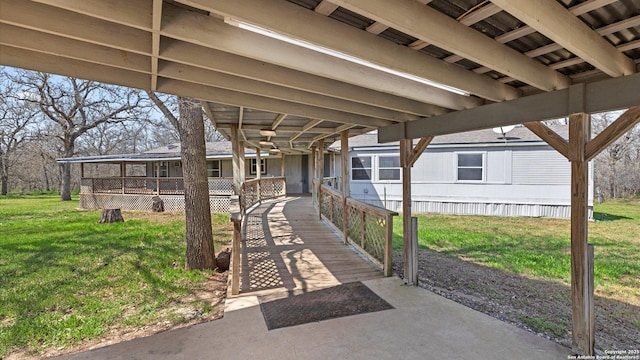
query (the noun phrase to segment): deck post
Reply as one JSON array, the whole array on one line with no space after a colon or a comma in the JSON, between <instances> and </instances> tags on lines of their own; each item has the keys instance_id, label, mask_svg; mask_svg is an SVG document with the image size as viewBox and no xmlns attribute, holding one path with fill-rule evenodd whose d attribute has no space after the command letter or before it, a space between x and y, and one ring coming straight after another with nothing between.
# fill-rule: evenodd
<instances>
[{"instance_id":1,"label":"deck post","mask_svg":"<svg viewBox=\"0 0 640 360\"><path fill-rule=\"evenodd\" d=\"M350 195L349 178L349 130L345 130L341 132L341 177L342 211L343 239L345 244L348 243L348 227L347 197Z\"/></svg>"},{"instance_id":2,"label":"deck post","mask_svg":"<svg viewBox=\"0 0 640 360\"><path fill-rule=\"evenodd\" d=\"M412 150L412 140L408 139L400 140L400 159L402 170L403 195L402 199L403 225L403 252L404 264L403 268L404 274L404 282L408 285L418 285L418 273L413 269L417 268L417 264L412 263L417 256L417 248L415 245L418 239L413 239L411 228L411 177L411 163L410 159Z\"/></svg>"},{"instance_id":3,"label":"deck post","mask_svg":"<svg viewBox=\"0 0 640 360\"><path fill-rule=\"evenodd\" d=\"M322 183L322 181L324 177L324 139L319 139L318 141L317 168L317 172L320 183Z\"/></svg>"},{"instance_id":4,"label":"deck post","mask_svg":"<svg viewBox=\"0 0 640 360\"><path fill-rule=\"evenodd\" d=\"M569 156L571 163L571 275L573 346L586 355L594 355L594 314L593 291L593 261L589 261L588 236L588 161L585 161L585 148L590 139L590 118L588 114L582 113L569 115Z\"/></svg>"},{"instance_id":5,"label":"deck post","mask_svg":"<svg viewBox=\"0 0 640 360\"><path fill-rule=\"evenodd\" d=\"M125 181L126 171L126 167L124 162L120 162L120 170L122 189L121 189L123 196L125 193Z\"/></svg>"},{"instance_id":6,"label":"deck post","mask_svg":"<svg viewBox=\"0 0 640 360\"><path fill-rule=\"evenodd\" d=\"M283 152L281 155L281 176L284 177L285 177L285 158L286 156Z\"/></svg>"},{"instance_id":7,"label":"deck post","mask_svg":"<svg viewBox=\"0 0 640 360\"><path fill-rule=\"evenodd\" d=\"M261 186L260 182L262 169L261 164L261 151L260 147L256 147L255 149L256 153L256 179L258 179L257 186L257 191L258 201L260 202L262 201L261 190Z\"/></svg>"},{"instance_id":8,"label":"deck post","mask_svg":"<svg viewBox=\"0 0 640 360\"><path fill-rule=\"evenodd\" d=\"M242 142L239 141L239 137L238 128L236 124L231 124L231 131L232 151L233 153L232 158L233 174L234 192L237 196L241 194L241 187L244 180L244 154Z\"/></svg>"},{"instance_id":9,"label":"deck post","mask_svg":"<svg viewBox=\"0 0 640 360\"><path fill-rule=\"evenodd\" d=\"M386 278L392 276L393 270L393 243L393 215L387 215L386 222L385 242L384 255L383 271Z\"/></svg>"}]
</instances>

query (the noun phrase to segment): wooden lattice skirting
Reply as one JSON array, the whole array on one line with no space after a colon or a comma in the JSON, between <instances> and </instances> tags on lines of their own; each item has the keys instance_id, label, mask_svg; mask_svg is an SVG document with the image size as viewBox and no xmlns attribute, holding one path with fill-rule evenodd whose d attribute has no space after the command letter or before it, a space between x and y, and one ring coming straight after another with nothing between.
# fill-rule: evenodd
<instances>
[{"instance_id":1,"label":"wooden lattice skirting","mask_svg":"<svg viewBox=\"0 0 640 360\"><path fill-rule=\"evenodd\" d=\"M144 211L152 211L153 195L125 194L80 194L80 208L90 210L117 208L125 210ZM160 195L164 203L165 211L172 212L184 211L184 195ZM210 202L211 212L216 213L229 213L230 196L210 196Z\"/></svg>"}]
</instances>

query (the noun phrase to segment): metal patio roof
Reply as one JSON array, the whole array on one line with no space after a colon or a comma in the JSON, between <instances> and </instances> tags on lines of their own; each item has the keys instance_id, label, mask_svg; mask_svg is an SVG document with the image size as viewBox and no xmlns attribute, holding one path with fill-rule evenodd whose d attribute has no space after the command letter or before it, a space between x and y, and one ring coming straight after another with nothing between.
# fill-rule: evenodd
<instances>
[{"instance_id":1,"label":"metal patio roof","mask_svg":"<svg viewBox=\"0 0 640 360\"><path fill-rule=\"evenodd\" d=\"M36 0L0 0L0 64L197 98L219 130L229 138L231 124L237 124L246 146L260 146L260 130L269 129L277 131L271 141L285 153L304 153L321 138L328 145L348 128L353 136L378 128L383 140L465 131L522 122L519 118L499 119L492 115L512 111L511 101L527 100L516 106L529 111L535 121L577 109L586 112L613 110L640 104L640 77L637 72L640 59L640 0L291 0ZM359 65L239 28L238 23L248 24L460 90L470 95L461 95ZM545 107L551 97L534 97L544 93L562 100L561 106L549 105L552 111L533 110ZM492 105L487 114L467 111ZM404 124L417 120L412 128Z\"/></svg>"}]
</instances>

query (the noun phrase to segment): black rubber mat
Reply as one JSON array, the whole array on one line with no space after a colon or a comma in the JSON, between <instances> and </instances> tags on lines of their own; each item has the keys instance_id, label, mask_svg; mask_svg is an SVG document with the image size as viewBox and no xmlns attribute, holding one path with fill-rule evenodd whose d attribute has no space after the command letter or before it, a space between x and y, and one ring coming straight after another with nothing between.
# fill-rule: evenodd
<instances>
[{"instance_id":1,"label":"black rubber mat","mask_svg":"<svg viewBox=\"0 0 640 360\"><path fill-rule=\"evenodd\" d=\"M393 307L360 282L352 282L325 289L313 291L296 295L291 291L286 298L279 295L271 295L259 297L261 309L267 326L269 330L347 316L392 309Z\"/></svg>"}]
</instances>

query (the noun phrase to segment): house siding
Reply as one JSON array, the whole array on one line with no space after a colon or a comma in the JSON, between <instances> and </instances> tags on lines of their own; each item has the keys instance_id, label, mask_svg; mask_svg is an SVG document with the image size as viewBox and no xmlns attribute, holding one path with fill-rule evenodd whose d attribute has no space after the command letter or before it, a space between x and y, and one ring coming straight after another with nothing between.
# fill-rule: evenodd
<instances>
[{"instance_id":1,"label":"house siding","mask_svg":"<svg viewBox=\"0 0 640 360\"><path fill-rule=\"evenodd\" d=\"M537 146L493 147L443 147L426 150L416 162L412 170L412 212L460 214L570 218L570 163L553 149L546 145ZM351 181L351 197L394 211L402 211L402 181L378 181L374 175L372 181ZM458 153L477 153L483 155L483 179L479 181L457 181L457 157ZM377 172L376 156L399 153L390 149L379 151L368 149L352 151L349 156L373 156L373 172ZM593 170L590 163L589 194L589 216L592 217L593 194Z\"/></svg>"}]
</instances>

